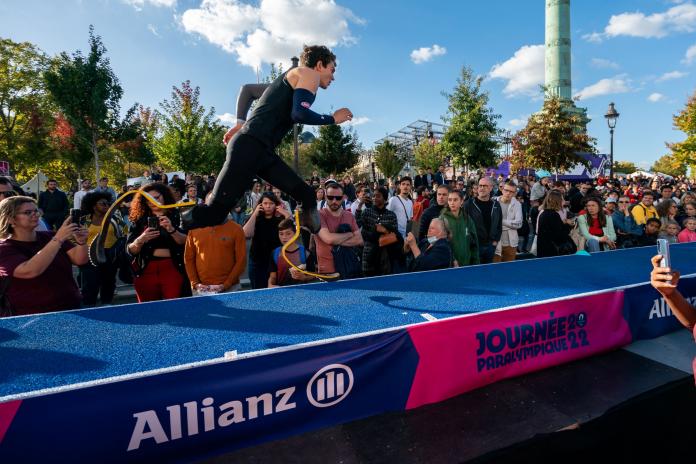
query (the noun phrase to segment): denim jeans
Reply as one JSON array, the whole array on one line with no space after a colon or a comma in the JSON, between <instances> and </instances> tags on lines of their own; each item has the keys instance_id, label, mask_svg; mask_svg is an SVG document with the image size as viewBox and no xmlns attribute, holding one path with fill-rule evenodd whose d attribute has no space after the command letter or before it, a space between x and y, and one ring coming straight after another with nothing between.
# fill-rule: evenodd
<instances>
[{"instance_id":1,"label":"denim jeans","mask_svg":"<svg viewBox=\"0 0 696 464\"><path fill-rule=\"evenodd\" d=\"M491 244L486 245L479 245L479 255L481 264L486 264L491 263L495 254L495 246Z\"/></svg>"}]
</instances>

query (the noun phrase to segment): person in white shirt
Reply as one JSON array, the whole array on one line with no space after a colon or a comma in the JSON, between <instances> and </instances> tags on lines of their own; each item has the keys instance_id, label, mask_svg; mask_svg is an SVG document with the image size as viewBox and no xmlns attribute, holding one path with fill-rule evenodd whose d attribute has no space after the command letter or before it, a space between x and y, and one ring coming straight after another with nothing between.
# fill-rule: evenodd
<instances>
[{"instance_id":1,"label":"person in white shirt","mask_svg":"<svg viewBox=\"0 0 696 464\"><path fill-rule=\"evenodd\" d=\"M81 190L77 191L74 195L73 201L74 203L73 209L80 209L82 200L86 194L91 191L91 185L89 179L85 179L81 181Z\"/></svg>"},{"instance_id":2,"label":"person in white shirt","mask_svg":"<svg viewBox=\"0 0 696 464\"><path fill-rule=\"evenodd\" d=\"M408 232L407 227L408 223L412 220L413 214L413 202L411 198L412 182L410 177L406 176L401 179L401 180L398 186L399 194L390 198L387 207L387 209L395 213L397 217L398 230L402 237L406 238Z\"/></svg>"},{"instance_id":3,"label":"person in white shirt","mask_svg":"<svg viewBox=\"0 0 696 464\"><path fill-rule=\"evenodd\" d=\"M517 246L519 240L517 231L522 227L523 220L522 209L520 202L516 200L515 196L517 191L515 184L510 181L502 183L501 193L503 194L497 199L501 207L502 217L502 231L501 238L497 245L493 262L512 261L516 259Z\"/></svg>"}]
</instances>

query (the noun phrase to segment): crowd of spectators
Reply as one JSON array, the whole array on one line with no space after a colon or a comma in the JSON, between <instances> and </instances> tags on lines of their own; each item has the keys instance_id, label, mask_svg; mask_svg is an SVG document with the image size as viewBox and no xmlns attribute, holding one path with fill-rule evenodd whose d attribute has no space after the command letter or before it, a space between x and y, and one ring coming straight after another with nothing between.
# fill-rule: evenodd
<instances>
[{"instance_id":1,"label":"crowd of spectators","mask_svg":"<svg viewBox=\"0 0 696 464\"><path fill-rule=\"evenodd\" d=\"M420 171L414 178L405 176L390 182L355 182L350 176L321 178L316 171L306 181L315 189L322 227L315 236L302 229L301 239L289 245L285 253L296 267L321 274L339 273L341 279L376 276L511 261L522 258L559 256L584 251L591 253L655 244L659 237L674 243L696 241L696 195L693 184L687 179L607 178L570 182L530 176L496 177L462 175L447 179L443 165L437 170ZM292 216L298 205L285 193L258 178L222 225L189 231L181 229L178 208L158 208L138 192L122 205L104 229L107 262L96 265L88 260L87 248L103 228L105 216L118 195L105 176L94 189L86 179L73 194L63 192L53 178L36 199L25 195L11 178L0 178L0 309L3 315L24 314L112 303L118 279L133 285L139 302L242 290L242 277L246 272L252 289L291 285L315 280L281 258L281 247L291 241L297 230ZM160 169L144 173L142 185L121 188L121 193L139 187L165 206L184 201L202 202L214 187L215 176L168 176Z\"/></svg>"}]
</instances>

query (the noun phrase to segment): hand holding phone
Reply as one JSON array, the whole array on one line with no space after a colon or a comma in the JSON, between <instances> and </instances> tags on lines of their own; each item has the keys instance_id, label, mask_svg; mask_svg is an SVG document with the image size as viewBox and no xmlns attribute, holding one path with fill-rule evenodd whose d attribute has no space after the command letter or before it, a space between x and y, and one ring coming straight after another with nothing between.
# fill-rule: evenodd
<instances>
[{"instance_id":1,"label":"hand holding phone","mask_svg":"<svg viewBox=\"0 0 696 464\"><path fill-rule=\"evenodd\" d=\"M156 231L159 227L159 219L155 216L149 216L147 222L148 228L155 229Z\"/></svg>"},{"instance_id":2,"label":"hand holding phone","mask_svg":"<svg viewBox=\"0 0 696 464\"><path fill-rule=\"evenodd\" d=\"M661 254L660 267L667 268L671 268L670 249L668 240L664 239L657 239L657 249L659 256Z\"/></svg>"},{"instance_id":3,"label":"hand holding phone","mask_svg":"<svg viewBox=\"0 0 696 464\"><path fill-rule=\"evenodd\" d=\"M79 209L71 209L70 211L71 223L79 225L81 224L82 214L81 210Z\"/></svg>"}]
</instances>

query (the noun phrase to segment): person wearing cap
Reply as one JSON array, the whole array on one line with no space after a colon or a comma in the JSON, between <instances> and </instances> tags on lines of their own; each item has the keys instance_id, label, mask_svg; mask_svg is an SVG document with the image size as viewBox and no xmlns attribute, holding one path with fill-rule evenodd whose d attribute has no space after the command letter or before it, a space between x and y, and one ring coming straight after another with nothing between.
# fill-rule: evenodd
<instances>
[{"instance_id":1,"label":"person wearing cap","mask_svg":"<svg viewBox=\"0 0 696 464\"><path fill-rule=\"evenodd\" d=\"M545 176L533 185L530 194L530 200L532 204L538 206L543 200L549 190L550 178L551 177Z\"/></svg>"}]
</instances>

